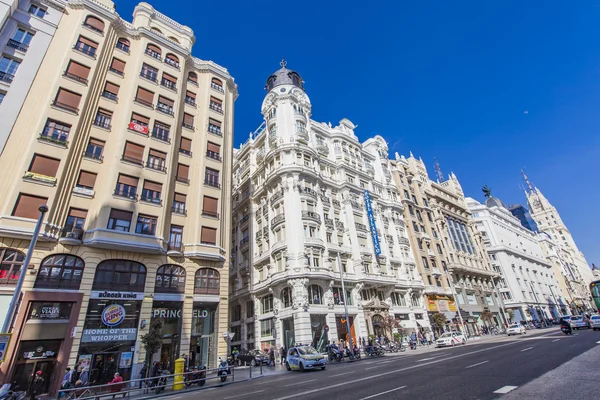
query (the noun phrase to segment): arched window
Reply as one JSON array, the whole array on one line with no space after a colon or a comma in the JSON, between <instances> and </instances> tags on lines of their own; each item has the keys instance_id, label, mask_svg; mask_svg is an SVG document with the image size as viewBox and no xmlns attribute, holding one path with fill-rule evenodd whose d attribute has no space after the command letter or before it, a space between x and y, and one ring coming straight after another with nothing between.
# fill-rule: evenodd
<instances>
[{"instance_id":1,"label":"arched window","mask_svg":"<svg viewBox=\"0 0 600 400\"><path fill-rule=\"evenodd\" d=\"M149 45L148 43L146 50L146 54L150 55L152 57L159 59L161 59L161 55L162 53L161 49L157 46L151 43Z\"/></svg>"},{"instance_id":2,"label":"arched window","mask_svg":"<svg viewBox=\"0 0 600 400\"><path fill-rule=\"evenodd\" d=\"M162 31L159 29L155 27L153 27L152 26L151 31L161 34L162 34Z\"/></svg>"},{"instance_id":3,"label":"arched window","mask_svg":"<svg viewBox=\"0 0 600 400\"><path fill-rule=\"evenodd\" d=\"M92 290L108 290L117 291L144 292L146 275L146 267L142 264L134 261L113 259L115 260L105 260L98 264L95 275Z\"/></svg>"},{"instance_id":4,"label":"arched window","mask_svg":"<svg viewBox=\"0 0 600 400\"><path fill-rule=\"evenodd\" d=\"M9 249L4 248L0 250L0 258L1 262L0 267L0 286L16 286L18 280L25 256L23 253L17 250Z\"/></svg>"},{"instance_id":5,"label":"arched window","mask_svg":"<svg viewBox=\"0 0 600 400\"><path fill-rule=\"evenodd\" d=\"M218 91L223 92L223 83L220 79L216 78L212 78L211 83L211 88L212 88Z\"/></svg>"},{"instance_id":6,"label":"arched window","mask_svg":"<svg viewBox=\"0 0 600 400\"><path fill-rule=\"evenodd\" d=\"M117 48L125 52L129 53L130 49L130 42L128 39L124 38L119 38L116 45Z\"/></svg>"},{"instance_id":7,"label":"arched window","mask_svg":"<svg viewBox=\"0 0 600 400\"><path fill-rule=\"evenodd\" d=\"M413 293L411 296L411 302L414 307L419 307L420 305L420 299L418 295L419 294Z\"/></svg>"},{"instance_id":8,"label":"arched window","mask_svg":"<svg viewBox=\"0 0 600 400\"><path fill-rule=\"evenodd\" d=\"M79 290L84 268L84 262L80 257L64 254L59 254L46 257L41 263L34 286L36 288Z\"/></svg>"},{"instance_id":9,"label":"arched window","mask_svg":"<svg viewBox=\"0 0 600 400\"><path fill-rule=\"evenodd\" d=\"M168 36L168 39L176 43L180 43L178 39L174 37L170 36L169 38Z\"/></svg>"},{"instance_id":10,"label":"arched window","mask_svg":"<svg viewBox=\"0 0 600 400\"><path fill-rule=\"evenodd\" d=\"M184 268L180 266L171 264L166 264L159 267L156 274L155 289L155 293L184 293L185 289L186 273Z\"/></svg>"},{"instance_id":11,"label":"arched window","mask_svg":"<svg viewBox=\"0 0 600 400\"><path fill-rule=\"evenodd\" d=\"M263 314L268 313L273 311L273 295L270 294L261 298L261 313Z\"/></svg>"},{"instance_id":12,"label":"arched window","mask_svg":"<svg viewBox=\"0 0 600 400\"><path fill-rule=\"evenodd\" d=\"M176 68L179 68L179 58L175 55L171 53L168 53L165 58L165 63L166 63Z\"/></svg>"},{"instance_id":13,"label":"arched window","mask_svg":"<svg viewBox=\"0 0 600 400\"><path fill-rule=\"evenodd\" d=\"M189 72L187 81L189 82L197 86L198 86L198 78L196 73L194 72Z\"/></svg>"},{"instance_id":14,"label":"arched window","mask_svg":"<svg viewBox=\"0 0 600 400\"><path fill-rule=\"evenodd\" d=\"M293 305L291 289L288 286L281 291L281 299L284 309Z\"/></svg>"},{"instance_id":15,"label":"arched window","mask_svg":"<svg viewBox=\"0 0 600 400\"><path fill-rule=\"evenodd\" d=\"M308 288L309 300L309 304L311 304L318 305L323 304L323 289L318 285L310 285Z\"/></svg>"},{"instance_id":16,"label":"arched window","mask_svg":"<svg viewBox=\"0 0 600 400\"><path fill-rule=\"evenodd\" d=\"M83 25L97 32L102 33L103 33L105 25L103 21L96 17L92 16L87 16Z\"/></svg>"},{"instance_id":17,"label":"arched window","mask_svg":"<svg viewBox=\"0 0 600 400\"><path fill-rule=\"evenodd\" d=\"M196 271L195 278L194 294L220 294L220 275L218 271L214 269L208 268L202 268Z\"/></svg>"}]
</instances>

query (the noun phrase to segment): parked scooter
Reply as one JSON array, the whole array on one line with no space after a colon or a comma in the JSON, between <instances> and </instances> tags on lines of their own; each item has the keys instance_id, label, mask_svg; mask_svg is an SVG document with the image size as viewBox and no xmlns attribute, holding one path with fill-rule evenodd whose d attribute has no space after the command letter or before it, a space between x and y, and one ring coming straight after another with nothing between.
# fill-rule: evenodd
<instances>
[{"instance_id":1,"label":"parked scooter","mask_svg":"<svg viewBox=\"0 0 600 400\"><path fill-rule=\"evenodd\" d=\"M217 374L222 382L226 382L228 375L232 373L231 372L230 367L226 359L219 358L220 362L219 362Z\"/></svg>"},{"instance_id":2,"label":"parked scooter","mask_svg":"<svg viewBox=\"0 0 600 400\"><path fill-rule=\"evenodd\" d=\"M330 344L328 347L328 357L329 361L334 361L341 362L343 358L343 356L336 344Z\"/></svg>"},{"instance_id":3,"label":"parked scooter","mask_svg":"<svg viewBox=\"0 0 600 400\"><path fill-rule=\"evenodd\" d=\"M565 325L561 325L561 331L566 335L573 334L572 329L570 326Z\"/></svg>"},{"instance_id":4,"label":"parked scooter","mask_svg":"<svg viewBox=\"0 0 600 400\"><path fill-rule=\"evenodd\" d=\"M185 386L189 386L196 384L203 387L206 382L206 366L202 366L198 367L194 366L191 372L185 375Z\"/></svg>"}]
</instances>

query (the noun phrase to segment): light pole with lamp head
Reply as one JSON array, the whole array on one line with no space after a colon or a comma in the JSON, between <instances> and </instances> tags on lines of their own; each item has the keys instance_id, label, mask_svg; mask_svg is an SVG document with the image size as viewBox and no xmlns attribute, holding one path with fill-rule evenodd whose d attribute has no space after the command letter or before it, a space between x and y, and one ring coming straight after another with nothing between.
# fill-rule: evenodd
<instances>
[{"instance_id":1,"label":"light pole with lamp head","mask_svg":"<svg viewBox=\"0 0 600 400\"><path fill-rule=\"evenodd\" d=\"M26 257L22 266L17 284L9 306L7 314L3 325L2 332L7 333L10 328L21 295L21 291L27 269L28 269L41 227L45 215L48 211L48 207L45 205L41 205L38 209L40 213L33 234Z\"/></svg>"},{"instance_id":2,"label":"light pole with lamp head","mask_svg":"<svg viewBox=\"0 0 600 400\"><path fill-rule=\"evenodd\" d=\"M228 332L230 331L222 333L223 338L227 343L227 348L226 361L229 356L231 351L231 343L235 335L235 333L233 332Z\"/></svg>"}]
</instances>

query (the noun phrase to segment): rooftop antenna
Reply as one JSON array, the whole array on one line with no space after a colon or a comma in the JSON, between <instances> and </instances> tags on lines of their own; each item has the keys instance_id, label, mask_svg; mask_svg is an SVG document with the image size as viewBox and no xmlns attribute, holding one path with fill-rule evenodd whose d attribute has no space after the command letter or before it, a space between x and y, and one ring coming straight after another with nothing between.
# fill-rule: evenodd
<instances>
[{"instance_id":1,"label":"rooftop antenna","mask_svg":"<svg viewBox=\"0 0 600 400\"><path fill-rule=\"evenodd\" d=\"M439 163L435 157L434 156L436 174L438 179L438 183L444 182L443 181L443 174L440 167Z\"/></svg>"},{"instance_id":2,"label":"rooftop antenna","mask_svg":"<svg viewBox=\"0 0 600 400\"><path fill-rule=\"evenodd\" d=\"M528 187L530 192L532 192L534 189L527 176L524 171L524 169L521 169L521 172L524 179Z\"/></svg>"}]
</instances>

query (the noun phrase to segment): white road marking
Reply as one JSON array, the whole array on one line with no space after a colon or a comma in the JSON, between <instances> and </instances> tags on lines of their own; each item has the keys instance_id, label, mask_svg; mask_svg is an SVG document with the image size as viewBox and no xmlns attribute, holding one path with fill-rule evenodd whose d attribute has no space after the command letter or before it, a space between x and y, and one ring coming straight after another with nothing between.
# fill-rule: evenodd
<instances>
[{"instance_id":1,"label":"white road marking","mask_svg":"<svg viewBox=\"0 0 600 400\"><path fill-rule=\"evenodd\" d=\"M575 336L579 335L579 333L574 333L573 336Z\"/></svg>"},{"instance_id":2,"label":"white road marking","mask_svg":"<svg viewBox=\"0 0 600 400\"><path fill-rule=\"evenodd\" d=\"M283 378L279 378L275 380L269 380L270 383L286 380L290 379L293 377L291 376ZM258 383L262 384L261 382Z\"/></svg>"},{"instance_id":3,"label":"white road marking","mask_svg":"<svg viewBox=\"0 0 600 400\"><path fill-rule=\"evenodd\" d=\"M522 349L521 352L524 352L532 349L535 347L527 347L529 348Z\"/></svg>"},{"instance_id":4,"label":"white road marking","mask_svg":"<svg viewBox=\"0 0 600 400\"><path fill-rule=\"evenodd\" d=\"M260 391L256 391L242 394L228 397L225 397L224 400L231 399L232 399L249 395L254 394L260 393L266 391L264 390L258 390Z\"/></svg>"},{"instance_id":5,"label":"white road marking","mask_svg":"<svg viewBox=\"0 0 600 400\"><path fill-rule=\"evenodd\" d=\"M556 342L562 339L556 339L551 342Z\"/></svg>"},{"instance_id":6,"label":"white road marking","mask_svg":"<svg viewBox=\"0 0 600 400\"><path fill-rule=\"evenodd\" d=\"M599 342L595 342L598 344L600 344L600 341L597 341Z\"/></svg>"},{"instance_id":7,"label":"white road marking","mask_svg":"<svg viewBox=\"0 0 600 400\"><path fill-rule=\"evenodd\" d=\"M329 376L330 378L333 377L341 376L346 375L351 373L355 373L357 371L351 371L343 373L342 373Z\"/></svg>"},{"instance_id":8,"label":"white road marking","mask_svg":"<svg viewBox=\"0 0 600 400\"><path fill-rule=\"evenodd\" d=\"M469 369L474 367L477 366L482 365L489 362L489 360L487 360L485 361L471 365L466 367L465 369Z\"/></svg>"},{"instance_id":9,"label":"white road marking","mask_svg":"<svg viewBox=\"0 0 600 400\"><path fill-rule=\"evenodd\" d=\"M518 344L520 343L516 341L514 342L510 342L487 348L472 351L467 353L451 356L444 358L410 366L394 370L388 371L373 375L366 376L361 378L355 379L350 382L342 382L337 384L329 385L316 389L309 390L277 398L273 400L286 400L303 396L310 394L317 393L355 383L372 380L374 378L390 375L426 366L472 355Z\"/></svg>"},{"instance_id":10,"label":"white road marking","mask_svg":"<svg viewBox=\"0 0 600 400\"><path fill-rule=\"evenodd\" d=\"M309 380L300 382L298 382L286 385L285 386L287 387L292 386L299 385L311 382L316 381L316 379L311 379L313 380Z\"/></svg>"},{"instance_id":11,"label":"white road marking","mask_svg":"<svg viewBox=\"0 0 600 400\"><path fill-rule=\"evenodd\" d=\"M360 399L361 400L365 400L380 396L386 394L405 388L407 386L402 386L400 387L386 391Z\"/></svg>"},{"instance_id":12,"label":"white road marking","mask_svg":"<svg viewBox=\"0 0 600 400\"><path fill-rule=\"evenodd\" d=\"M432 360L439 357L440 356L435 356L437 357L432 357L426 358L419 360L416 361L419 362L420 362Z\"/></svg>"},{"instance_id":13,"label":"white road marking","mask_svg":"<svg viewBox=\"0 0 600 400\"><path fill-rule=\"evenodd\" d=\"M500 394L504 394L508 393L513 390L517 388L517 386L505 386L501 388L493 392L493 393Z\"/></svg>"},{"instance_id":14,"label":"white road marking","mask_svg":"<svg viewBox=\"0 0 600 400\"><path fill-rule=\"evenodd\" d=\"M385 366L385 364L390 363L396 360L388 360L390 361L385 361L381 362L377 365L372 367L366 368L365 369L365 370L369 370L382 367L383 366Z\"/></svg>"}]
</instances>

